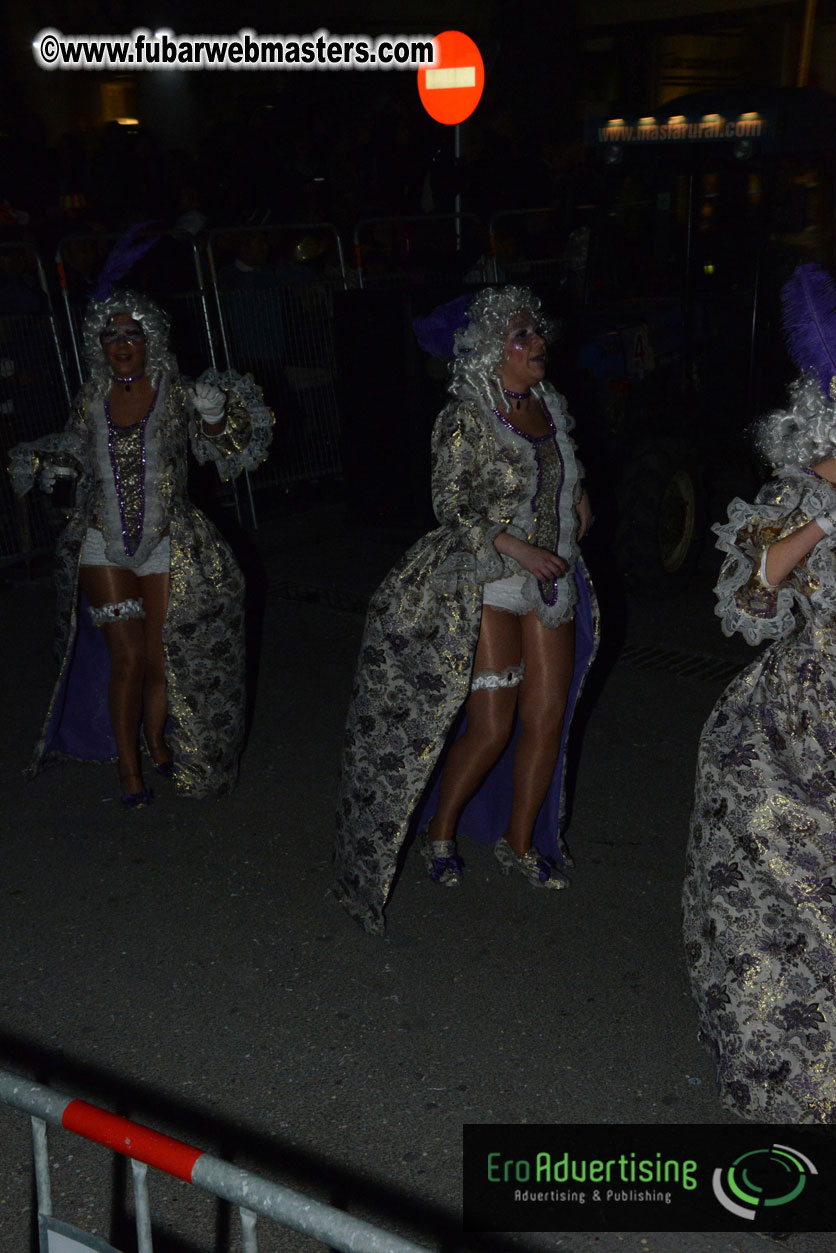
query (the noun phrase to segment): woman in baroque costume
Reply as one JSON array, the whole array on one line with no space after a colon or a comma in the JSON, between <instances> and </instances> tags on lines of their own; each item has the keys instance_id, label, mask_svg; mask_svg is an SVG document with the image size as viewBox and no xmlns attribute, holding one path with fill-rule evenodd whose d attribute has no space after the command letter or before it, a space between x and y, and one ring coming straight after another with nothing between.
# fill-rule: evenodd
<instances>
[{"instance_id":1,"label":"woman in baroque costume","mask_svg":"<svg viewBox=\"0 0 836 1253\"><path fill-rule=\"evenodd\" d=\"M189 502L186 492L188 446L200 462L213 460L225 480L258 465L267 454L273 418L252 378L206 371L192 387L178 373L168 347L169 317L146 297L130 291L113 291L91 302L82 330L88 374L64 431L12 449L10 469L14 487L21 496L38 480L43 490L52 491L57 474L72 472L76 478L75 503L57 549L59 673L31 769L34 775L51 757L118 762L122 805L131 810L149 803L154 794L142 780L140 728L155 772L174 779L177 790L194 797L225 794L235 786L244 726L244 581L234 557L211 523Z\"/></svg>"},{"instance_id":2,"label":"woman in baroque costume","mask_svg":"<svg viewBox=\"0 0 836 1253\"><path fill-rule=\"evenodd\" d=\"M771 414L760 423L757 443L775 472L751 506L736 498L729 507L729 523L714 527L725 556L717 589L718 613L727 636L739 630L750 644L770 643L719 699L702 733L684 893L685 942L692 986L698 1004L701 1036L716 1054L723 1103L743 1117L766 1122L836 1124L836 579L836 287L820 266L801 266L782 292L791 355L802 373L791 389L791 408Z\"/></svg>"},{"instance_id":3,"label":"woman in baroque costume","mask_svg":"<svg viewBox=\"0 0 836 1253\"><path fill-rule=\"evenodd\" d=\"M541 319L540 301L529 289L510 286L456 301L415 322L420 343L437 356L453 356L450 401L436 420L432 439L434 508L440 526L415 544L393 569L371 599L346 728L337 818L336 897L369 932L383 933L385 907L404 843L413 828L430 877L442 886L459 887L465 869L454 844L458 830L493 845L502 872L519 872L532 886L556 890L568 884L563 868L571 863L565 841L565 747L572 714L599 637L595 596L577 547L591 517L563 398L545 381L547 332Z\"/></svg>"}]
</instances>

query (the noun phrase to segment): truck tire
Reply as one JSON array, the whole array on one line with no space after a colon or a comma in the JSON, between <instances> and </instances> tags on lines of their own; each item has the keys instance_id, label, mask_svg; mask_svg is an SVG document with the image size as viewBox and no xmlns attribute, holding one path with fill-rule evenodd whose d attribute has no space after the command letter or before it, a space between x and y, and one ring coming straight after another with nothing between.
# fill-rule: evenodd
<instances>
[{"instance_id":1,"label":"truck tire","mask_svg":"<svg viewBox=\"0 0 836 1253\"><path fill-rule=\"evenodd\" d=\"M706 504L703 475L695 452L683 443L670 441L643 445L625 466L618 490L618 515L615 544L617 558L630 588L645 595L664 596L674 594L683 588L693 573L704 536Z\"/></svg>"}]
</instances>

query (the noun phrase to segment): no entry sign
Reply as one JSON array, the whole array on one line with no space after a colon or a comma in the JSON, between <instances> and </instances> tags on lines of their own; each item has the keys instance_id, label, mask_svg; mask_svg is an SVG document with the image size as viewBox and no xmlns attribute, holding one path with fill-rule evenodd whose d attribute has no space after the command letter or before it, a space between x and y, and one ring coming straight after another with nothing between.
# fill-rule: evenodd
<instances>
[{"instance_id":1,"label":"no entry sign","mask_svg":"<svg viewBox=\"0 0 836 1253\"><path fill-rule=\"evenodd\" d=\"M436 58L433 67L418 69L418 89L423 106L433 119L443 124L456 125L470 116L477 106L484 87L484 67L481 55L475 42L462 32L453 30L441 33L435 38Z\"/></svg>"}]
</instances>

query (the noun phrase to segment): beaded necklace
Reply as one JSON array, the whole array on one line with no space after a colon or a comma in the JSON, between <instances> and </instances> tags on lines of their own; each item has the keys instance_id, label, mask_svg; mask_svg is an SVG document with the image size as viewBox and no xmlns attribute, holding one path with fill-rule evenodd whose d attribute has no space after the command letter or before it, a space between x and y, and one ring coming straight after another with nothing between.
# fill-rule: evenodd
<instances>
[{"instance_id":1,"label":"beaded necklace","mask_svg":"<svg viewBox=\"0 0 836 1253\"><path fill-rule=\"evenodd\" d=\"M124 385L127 392L130 392L132 384L144 377L144 369L134 376L122 376L114 375L115 381Z\"/></svg>"},{"instance_id":2,"label":"beaded necklace","mask_svg":"<svg viewBox=\"0 0 836 1253\"><path fill-rule=\"evenodd\" d=\"M519 411L521 407L521 401L530 397L532 393L530 387L525 393L519 393L503 386L502 390L505 396L510 398L516 401L516 409Z\"/></svg>"}]
</instances>

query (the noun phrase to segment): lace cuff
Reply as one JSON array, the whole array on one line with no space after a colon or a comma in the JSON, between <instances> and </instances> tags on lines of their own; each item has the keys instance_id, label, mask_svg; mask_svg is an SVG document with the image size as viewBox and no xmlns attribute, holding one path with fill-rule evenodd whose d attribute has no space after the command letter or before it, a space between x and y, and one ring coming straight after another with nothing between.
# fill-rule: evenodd
<instances>
[{"instance_id":1,"label":"lace cuff","mask_svg":"<svg viewBox=\"0 0 836 1253\"><path fill-rule=\"evenodd\" d=\"M834 506L835 487L809 470L803 468L784 472L771 480L760 490L755 504L751 505L737 498L729 504L729 523L712 528L718 536L717 547L727 553L716 590L719 603L715 610L727 635L739 630L748 643L758 644L765 640L782 638L794 628L793 606L800 595L804 595L823 612L832 613L836 608L836 587L833 576L833 551L827 539L816 544L801 564L813 577L813 581L804 580L803 592L794 573L778 586L771 586L765 579L764 551L775 541L793 533Z\"/></svg>"},{"instance_id":2,"label":"lace cuff","mask_svg":"<svg viewBox=\"0 0 836 1253\"><path fill-rule=\"evenodd\" d=\"M202 463L211 460L217 464L220 477L225 480L234 478L243 470L253 470L266 458L272 436L274 415L264 402L262 391L249 374L242 376L233 371L221 373L210 368L201 375L199 381L218 387L227 394L224 428L216 434L206 431L202 423L198 421L192 435L192 446L196 459Z\"/></svg>"},{"instance_id":3,"label":"lace cuff","mask_svg":"<svg viewBox=\"0 0 836 1253\"><path fill-rule=\"evenodd\" d=\"M467 549L463 546L455 548L444 560L432 576L431 581L438 591L449 594L455 592L460 577L465 576L480 585L505 576L506 572L503 556L495 549L494 541L503 531L524 540L526 536L515 526L503 523L490 523L484 522L466 528Z\"/></svg>"},{"instance_id":4,"label":"lace cuff","mask_svg":"<svg viewBox=\"0 0 836 1253\"><path fill-rule=\"evenodd\" d=\"M794 625L792 592L785 586L772 587L762 576L765 553L769 546L780 537L786 517L785 510L777 505L751 506L737 497L728 507L729 522L712 527L717 537L717 547L728 554L723 563L715 592L718 602L714 612L720 618L723 631L728 637L739 631L748 643L755 645L769 639L778 639L789 633Z\"/></svg>"},{"instance_id":5,"label":"lace cuff","mask_svg":"<svg viewBox=\"0 0 836 1253\"><path fill-rule=\"evenodd\" d=\"M75 454L72 445L72 437L68 437L65 432L45 436L36 441L20 443L10 450L8 471L13 489L17 496L22 497L31 490L42 468L43 463L60 458L63 464L67 459L72 459L79 475L83 475L84 469L83 464Z\"/></svg>"}]
</instances>

